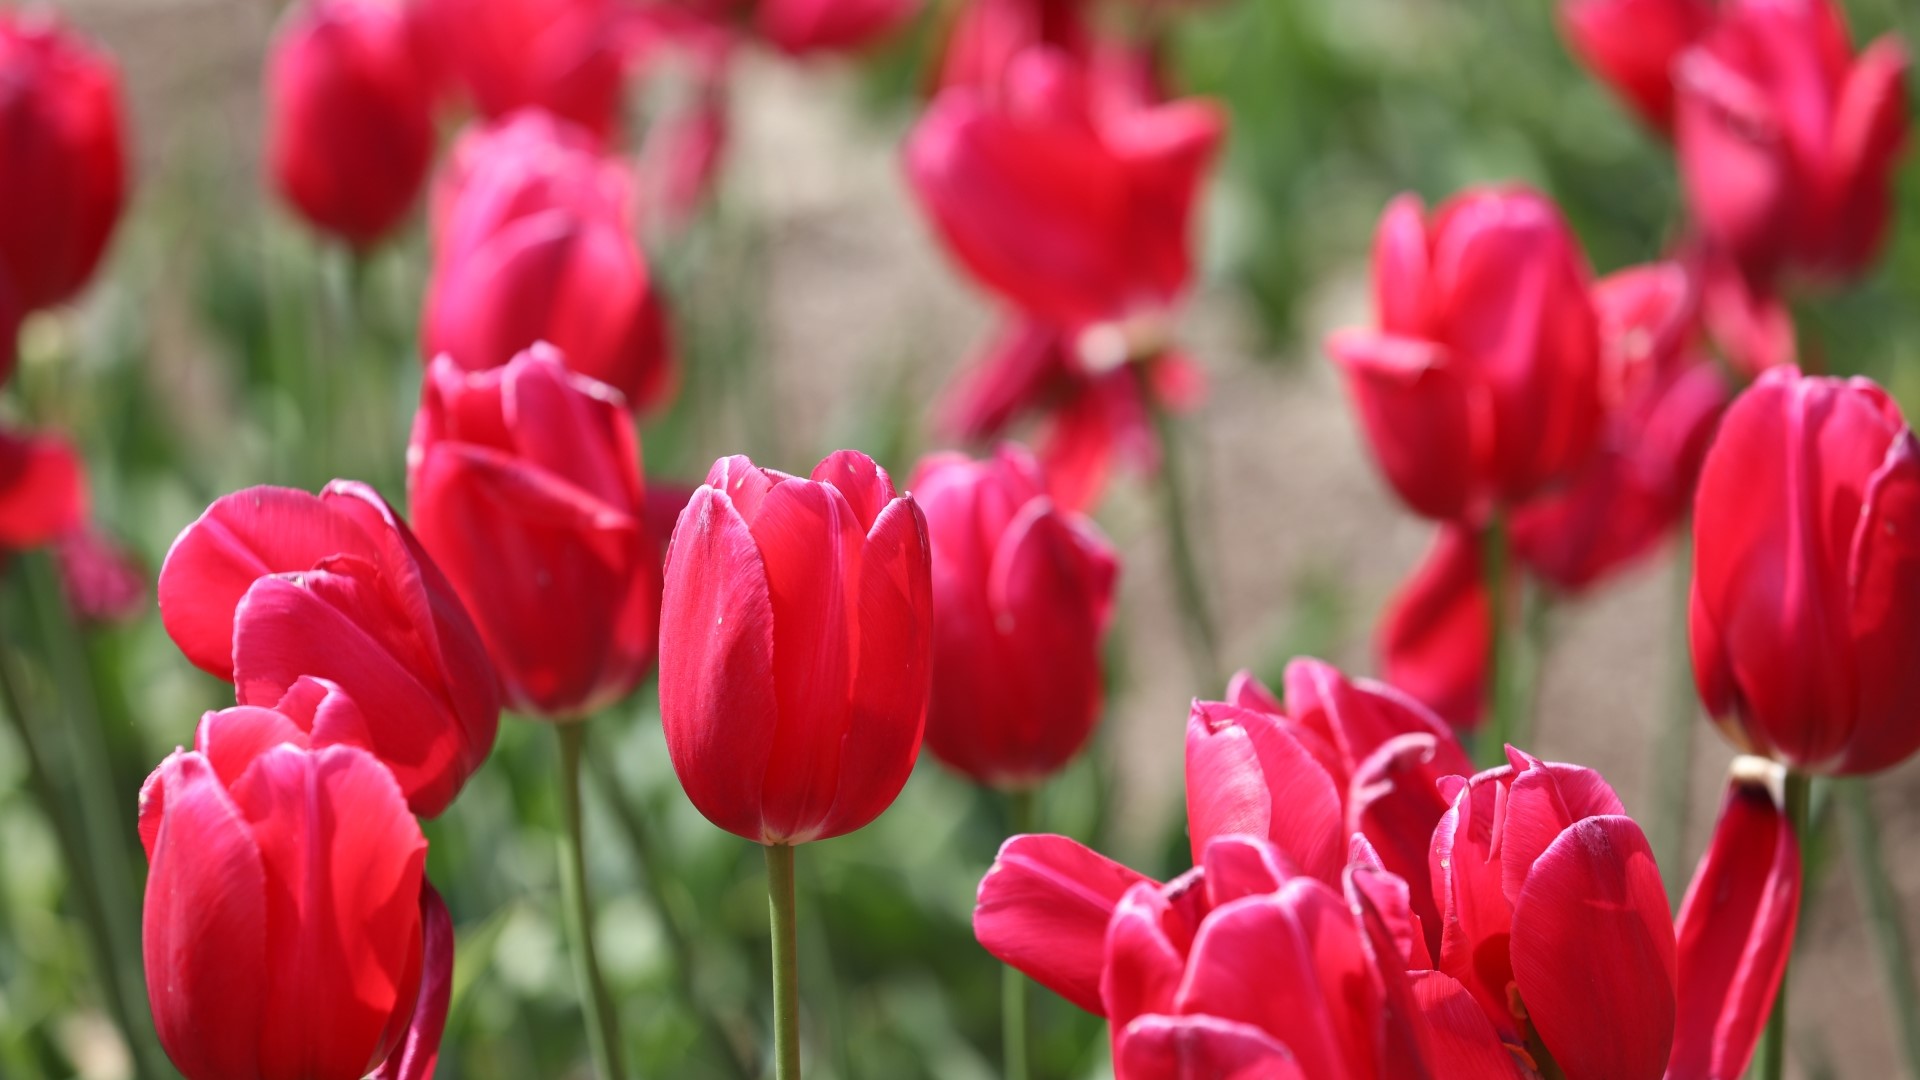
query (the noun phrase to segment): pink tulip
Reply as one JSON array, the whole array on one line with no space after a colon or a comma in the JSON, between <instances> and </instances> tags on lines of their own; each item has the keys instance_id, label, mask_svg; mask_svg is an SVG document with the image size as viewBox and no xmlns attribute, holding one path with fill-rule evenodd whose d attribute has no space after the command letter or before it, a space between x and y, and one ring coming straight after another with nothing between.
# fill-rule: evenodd
<instances>
[{"instance_id":1,"label":"pink tulip","mask_svg":"<svg viewBox=\"0 0 1920 1080\"><path fill-rule=\"evenodd\" d=\"M1675 106L1674 66L1678 58L1707 32L1714 21L1715 0L1563 0L1560 9L1563 31L1580 59L1651 126L1664 134L1672 130Z\"/></svg>"}]
</instances>

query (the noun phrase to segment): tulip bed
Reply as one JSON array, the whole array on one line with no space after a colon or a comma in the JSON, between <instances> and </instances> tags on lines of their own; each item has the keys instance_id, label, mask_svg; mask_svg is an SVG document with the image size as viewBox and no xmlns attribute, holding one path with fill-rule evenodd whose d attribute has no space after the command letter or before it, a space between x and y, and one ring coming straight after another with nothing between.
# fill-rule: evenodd
<instances>
[{"instance_id":1,"label":"tulip bed","mask_svg":"<svg viewBox=\"0 0 1920 1080\"><path fill-rule=\"evenodd\" d=\"M1912 829L1920 683L1920 177L1908 156L1913 13L1871 0L1580 0L1442 5L1391 0L353 0L23 8L0 3L0 1078L358 1080L800 1076L1164 1080L1683 1080L1920 1076Z\"/></svg>"}]
</instances>

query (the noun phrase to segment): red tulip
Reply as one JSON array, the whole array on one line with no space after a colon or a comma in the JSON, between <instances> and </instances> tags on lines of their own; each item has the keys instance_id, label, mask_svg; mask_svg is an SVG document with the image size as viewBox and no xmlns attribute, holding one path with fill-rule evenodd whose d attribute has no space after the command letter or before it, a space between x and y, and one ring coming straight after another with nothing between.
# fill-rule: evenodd
<instances>
[{"instance_id":1,"label":"red tulip","mask_svg":"<svg viewBox=\"0 0 1920 1080\"><path fill-rule=\"evenodd\" d=\"M549 120L521 116L487 132L465 138L435 196L435 268L428 287L422 339L424 356L446 355L470 372L502 366L535 342L546 341L560 349L574 370L617 388L636 411L656 403L671 387L672 359L660 293L631 230L631 178L621 166L590 151L584 135Z\"/></svg>"},{"instance_id":2,"label":"red tulip","mask_svg":"<svg viewBox=\"0 0 1920 1080\"><path fill-rule=\"evenodd\" d=\"M831 51L855 51L874 45L901 27L915 12L915 0L756 0L754 7L754 27L760 35L786 53L800 55Z\"/></svg>"},{"instance_id":3,"label":"red tulip","mask_svg":"<svg viewBox=\"0 0 1920 1080\"><path fill-rule=\"evenodd\" d=\"M1435 786L1441 777L1470 772L1470 761L1445 723L1417 702L1389 686L1367 680L1351 680L1325 662L1301 658L1287 666L1284 705L1245 671L1234 678L1226 702L1196 702L1189 716L1186 740L1186 781L1189 828L1196 861L1217 835L1248 834L1270 839L1298 871L1335 886L1348 860L1348 837L1364 834L1387 868L1413 888L1413 907L1437 949L1440 923L1428 877L1427 854L1434 828L1449 806Z\"/></svg>"},{"instance_id":4,"label":"red tulip","mask_svg":"<svg viewBox=\"0 0 1920 1080\"><path fill-rule=\"evenodd\" d=\"M1110 620L1118 560L1091 521L1059 508L1046 496L1038 465L1022 447L1004 445L992 459L977 462L957 454L938 454L922 462L910 484L926 517L932 547L933 671L925 741L938 758L980 783L1012 787L1032 786L1066 765L1086 743L1099 716L1102 702L1101 641Z\"/></svg>"},{"instance_id":5,"label":"red tulip","mask_svg":"<svg viewBox=\"0 0 1920 1080\"><path fill-rule=\"evenodd\" d=\"M1887 393L1868 380L1803 377L1789 367L1770 370L1728 409L1702 470L1695 510L1694 582L1690 619L1694 671L1703 701L1735 745L1800 771L1843 775L1875 772L1895 765L1920 748L1920 667L1912 661L1920 642L1920 447Z\"/></svg>"},{"instance_id":6,"label":"red tulip","mask_svg":"<svg viewBox=\"0 0 1920 1080\"><path fill-rule=\"evenodd\" d=\"M835 837L864 826L893 802L918 756L927 708L933 618L927 523L910 495L897 496L887 473L857 451L840 451L823 460L807 480L760 468L743 457L721 458L680 516L669 551L661 620L661 713L673 766L692 803L714 824L757 843L788 844Z\"/></svg>"},{"instance_id":7,"label":"red tulip","mask_svg":"<svg viewBox=\"0 0 1920 1080\"><path fill-rule=\"evenodd\" d=\"M658 552L642 518L643 490L634 426L615 390L567 371L557 351L539 344L503 368L469 374L443 356L427 372L409 450L409 504L417 534L473 615L501 678L508 704L517 710L560 720L581 717L627 695L653 664L660 584Z\"/></svg>"},{"instance_id":8,"label":"red tulip","mask_svg":"<svg viewBox=\"0 0 1920 1080\"><path fill-rule=\"evenodd\" d=\"M293 10L272 46L268 62L269 161L278 191L316 227L335 234L357 248L368 248L392 230L413 205L424 183L434 150L433 87L423 70L410 9L377 0L312 0Z\"/></svg>"},{"instance_id":9,"label":"red tulip","mask_svg":"<svg viewBox=\"0 0 1920 1080\"><path fill-rule=\"evenodd\" d=\"M47 434L17 434L0 430L0 553L37 548L81 527L86 519L87 497L83 462L63 437Z\"/></svg>"},{"instance_id":10,"label":"red tulip","mask_svg":"<svg viewBox=\"0 0 1920 1080\"><path fill-rule=\"evenodd\" d=\"M1564 0L1560 9L1563 31L1580 59L1651 126L1664 134L1671 131L1675 109L1674 65L1678 57L1710 30L1715 16L1714 0Z\"/></svg>"},{"instance_id":11,"label":"red tulip","mask_svg":"<svg viewBox=\"0 0 1920 1080\"><path fill-rule=\"evenodd\" d=\"M541 109L586 128L598 140L607 140L619 125L622 84L631 48L634 13L620 0L423 0L423 13L444 63L483 115L497 119L522 109Z\"/></svg>"},{"instance_id":12,"label":"red tulip","mask_svg":"<svg viewBox=\"0 0 1920 1080\"><path fill-rule=\"evenodd\" d=\"M118 72L111 59L69 33L45 10L0 9L0 110L0 222L0 278L8 278L22 310L43 308L72 298L92 275L118 218L125 195L125 154Z\"/></svg>"},{"instance_id":13,"label":"red tulip","mask_svg":"<svg viewBox=\"0 0 1920 1080\"><path fill-rule=\"evenodd\" d=\"M354 481L333 481L317 496L285 488L255 487L220 498L176 539L161 569L156 593L167 633L195 665L234 684L241 706L273 706L306 675L337 683L368 719L369 746L393 772L415 813L431 817L443 811L492 748L500 710L496 677L482 643L459 599L406 527L373 490Z\"/></svg>"},{"instance_id":14,"label":"red tulip","mask_svg":"<svg viewBox=\"0 0 1920 1080\"><path fill-rule=\"evenodd\" d=\"M191 751L177 751L157 768L140 793L140 834L151 864L143 921L143 947L150 1002L162 1045L188 1080L357 1080L384 1063L398 1046L437 1044L452 958L445 910L423 877L426 842L392 774L372 755L352 744L311 745L300 721L269 708L243 707L206 715ZM323 691L322 725L355 708L336 692Z\"/></svg>"},{"instance_id":15,"label":"red tulip","mask_svg":"<svg viewBox=\"0 0 1920 1080\"><path fill-rule=\"evenodd\" d=\"M1586 460L1599 434L1603 403L1597 322L1588 294L1588 271L1576 240L1550 201L1526 190L1477 190L1450 201L1428 220L1418 199L1403 195L1384 214L1376 237L1374 275L1380 329L1338 333L1327 346L1341 368L1380 467L1408 506L1429 518L1478 520L1498 506L1521 502L1563 479Z\"/></svg>"},{"instance_id":16,"label":"red tulip","mask_svg":"<svg viewBox=\"0 0 1920 1080\"><path fill-rule=\"evenodd\" d=\"M1377 627L1376 644L1385 680L1438 713L1459 730L1475 730L1483 714L1492 606L1485 584L1482 553L1478 537L1470 528L1443 524L1423 560L1391 600Z\"/></svg>"},{"instance_id":17,"label":"red tulip","mask_svg":"<svg viewBox=\"0 0 1920 1080\"><path fill-rule=\"evenodd\" d=\"M1891 212L1891 176L1906 136L1906 52L1897 39L1884 37L1855 57L1840 10L1828 0L1780 3L1763 0L1724 0L1715 29L1678 63L1677 143L1684 184L1693 215L1711 242L1732 254L1749 273L1764 278L1786 267L1821 276L1851 276L1872 262L1885 237Z\"/></svg>"},{"instance_id":18,"label":"red tulip","mask_svg":"<svg viewBox=\"0 0 1920 1080\"><path fill-rule=\"evenodd\" d=\"M1780 765L1744 756L1736 760L1719 821L1682 904L1676 924L1679 963L1678 1018L1668 1076L1676 1080L1731 1080L1744 1074L1784 976L1795 933L1801 888L1799 844L1786 814Z\"/></svg>"},{"instance_id":19,"label":"red tulip","mask_svg":"<svg viewBox=\"0 0 1920 1080\"><path fill-rule=\"evenodd\" d=\"M999 84L1016 56L1031 46L1050 46L1078 59L1091 56L1093 40L1087 17L1087 0L971 0L958 10L944 42L938 77L938 87L971 86L990 91Z\"/></svg>"},{"instance_id":20,"label":"red tulip","mask_svg":"<svg viewBox=\"0 0 1920 1080\"><path fill-rule=\"evenodd\" d=\"M1591 770L1541 761L1509 747L1510 764L1446 786L1454 803L1434 833L1431 855L1435 898L1444 918L1439 970L1455 977L1475 998L1509 1045L1523 1045L1529 1032L1543 1044L1568 1080L1658 1080L1663 1074L1674 1035L1676 963L1674 935L1667 900L1648 842L1607 783Z\"/></svg>"}]
</instances>

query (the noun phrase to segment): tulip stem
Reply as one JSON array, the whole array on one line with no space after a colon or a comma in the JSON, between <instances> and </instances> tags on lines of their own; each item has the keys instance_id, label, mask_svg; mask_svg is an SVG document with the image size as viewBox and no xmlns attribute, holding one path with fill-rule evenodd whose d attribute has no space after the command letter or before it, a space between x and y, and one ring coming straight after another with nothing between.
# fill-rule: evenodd
<instances>
[{"instance_id":1,"label":"tulip stem","mask_svg":"<svg viewBox=\"0 0 1920 1080\"><path fill-rule=\"evenodd\" d=\"M1651 770L1656 786L1653 842L1669 893L1678 903L1686 883L1685 847L1686 829L1692 798L1693 736L1698 722L1699 706L1687 647L1691 569L1690 529L1682 528L1673 554L1671 631L1674 640L1669 644L1667 708L1661 730L1654 742L1656 757Z\"/></svg>"},{"instance_id":2,"label":"tulip stem","mask_svg":"<svg viewBox=\"0 0 1920 1080\"><path fill-rule=\"evenodd\" d=\"M767 861L774 1010L776 1080L801 1080L799 1034L798 969L794 873L794 847L788 844L767 844L764 849Z\"/></svg>"},{"instance_id":3,"label":"tulip stem","mask_svg":"<svg viewBox=\"0 0 1920 1080\"><path fill-rule=\"evenodd\" d=\"M1187 630L1188 645L1196 675L1203 686L1216 687L1222 679L1217 631L1189 525L1191 520L1179 446L1180 430L1173 416L1156 398L1143 364L1135 364L1137 377L1152 420L1161 455L1157 477L1176 593Z\"/></svg>"},{"instance_id":4,"label":"tulip stem","mask_svg":"<svg viewBox=\"0 0 1920 1080\"><path fill-rule=\"evenodd\" d=\"M1002 965L1003 1073L1006 1080L1027 1080L1030 1074L1030 1058L1028 1032L1028 1003L1027 976L1010 965ZM1031 787L1007 791L1007 805L1011 835L1027 834L1034 830L1036 793Z\"/></svg>"},{"instance_id":5,"label":"tulip stem","mask_svg":"<svg viewBox=\"0 0 1920 1080\"><path fill-rule=\"evenodd\" d=\"M1519 698L1518 665L1510 623L1511 603L1509 584L1509 533L1504 515L1496 510L1482 533L1482 568L1489 605L1489 640L1486 696L1490 713L1488 724L1478 746L1481 767L1495 766L1505 762L1505 746L1517 736Z\"/></svg>"},{"instance_id":6,"label":"tulip stem","mask_svg":"<svg viewBox=\"0 0 1920 1080\"><path fill-rule=\"evenodd\" d=\"M1781 1080L1785 1073L1786 1035L1791 963L1783 973L1780 984L1768 1022L1761 1041L1755 1075L1761 1080ZM1798 841L1806 842L1809 813L1809 778L1798 772L1788 771L1785 781L1785 803L1789 823Z\"/></svg>"},{"instance_id":7,"label":"tulip stem","mask_svg":"<svg viewBox=\"0 0 1920 1080\"><path fill-rule=\"evenodd\" d=\"M1867 780L1840 780L1835 784L1844 814L1849 851L1857 873L1889 993L1894 1025L1905 1056L1907 1077L1920 1080L1920 990L1916 987L1909 944L1901 920L1899 899L1885 868L1876 813Z\"/></svg>"},{"instance_id":8,"label":"tulip stem","mask_svg":"<svg viewBox=\"0 0 1920 1080\"><path fill-rule=\"evenodd\" d=\"M580 765L585 741L585 723L556 723L559 745L561 797L565 835L560 846L562 892L591 1054L600 1080L621 1080L625 1077L616 1010L601 973L595 947L593 922L586 881Z\"/></svg>"}]
</instances>

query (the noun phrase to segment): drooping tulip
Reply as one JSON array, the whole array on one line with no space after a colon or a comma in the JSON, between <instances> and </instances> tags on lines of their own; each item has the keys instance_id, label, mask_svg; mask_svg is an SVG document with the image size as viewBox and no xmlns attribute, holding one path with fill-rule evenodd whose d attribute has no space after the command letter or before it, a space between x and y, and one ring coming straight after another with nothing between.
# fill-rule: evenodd
<instances>
[{"instance_id":1,"label":"drooping tulip","mask_svg":"<svg viewBox=\"0 0 1920 1080\"><path fill-rule=\"evenodd\" d=\"M1564 0L1559 8L1563 30L1572 48L1589 69L1657 131L1670 133L1675 106L1674 66L1677 59L1712 27L1715 13L1714 0Z\"/></svg>"},{"instance_id":2,"label":"drooping tulip","mask_svg":"<svg viewBox=\"0 0 1920 1080\"><path fill-rule=\"evenodd\" d=\"M1525 189L1478 189L1454 198L1429 218L1417 197L1401 196L1384 213L1375 241L1373 274L1379 329L1337 332L1328 342L1380 468L1407 506L1427 517L1476 523L1498 508L1522 502L1562 479L1586 460L1600 431L1603 405L1598 324L1589 295L1589 274L1577 241L1549 199Z\"/></svg>"},{"instance_id":3,"label":"drooping tulip","mask_svg":"<svg viewBox=\"0 0 1920 1080\"><path fill-rule=\"evenodd\" d=\"M22 311L40 309L72 298L92 275L120 214L125 195L126 154L118 71L112 60L69 32L43 8L0 10L0 126L0 258L0 278L7 279Z\"/></svg>"},{"instance_id":4,"label":"drooping tulip","mask_svg":"<svg viewBox=\"0 0 1920 1080\"><path fill-rule=\"evenodd\" d=\"M1750 276L1765 281L1785 269L1820 277L1853 277L1874 259L1885 238L1892 210L1891 178L1907 132L1906 75L1909 60L1902 44L1890 35L1854 54L1841 10L1829 0L1723 0L1712 32L1678 61L1676 140L1684 187L1694 219L1710 242L1730 253Z\"/></svg>"},{"instance_id":5,"label":"drooping tulip","mask_svg":"<svg viewBox=\"0 0 1920 1080\"><path fill-rule=\"evenodd\" d=\"M63 437L54 434L0 432L0 553L38 548L84 525L87 503L84 467L77 453Z\"/></svg>"},{"instance_id":6,"label":"drooping tulip","mask_svg":"<svg viewBox=\"0 0 1920 1080\"><path fill-rule=\"evenodd\" d=\"M681 514L668 555L660 634L660 710L674 769L694 806L721 828L764 845L793 844L841 835L864 826L892 803L912 769L922 739L929 690L933 612L926 522L911 495L897 495L887 473L858 451L840 451L823 460L806 480L756 466L743 457L721 458Z\"/></svg>"},{"instance_id":7,"label":"drooping tulip","mask_svg":"<svg viewBox=\"0 0 1920 1080\"><path fill-rule=\"evenodd\" d=\"M1604 780L1592 770L1542 761L1509 747L1509 764L1442 787L1454 802L1432 837L1432 882L1444 922L1438 967L1467 988L1508 1045L1525 1045L1530 1034L1541 1042L1568 1080L1660 1080L1674 1038L1676 979L1675 938L1665 891L1645 836Z\"/></svg>"},{"instance_id":8,"label":"drooping tulip","mask_svg":"<svg viewBox=\"0 0 1920 1080\"><path fill-rule=\"evenodd\" d=\"M521 109L540 109L585 128L596 140L605 141L618 129L623 76L633 47L634 11L620 0L423 0L423 14L441 60L484 117L499 119Z\"/></svg>"},{"instance_id":9,"label":"drooping tulip","mask_svg":"<svg viewBox=\"0 0 1920 1080\"><path fill-rule=\"evenodd\" d=\"M394 774L415 813L431 817L443 811L492 748L498 721L500 691L481 639L455 592L407 528L378 495L361 483L335 480L317 496L286 488L256 486L218 499L176 539L161 569L156 592L166 632L195 665L235 684L239 705L273 707L305 676L328 680L343 688L367 720L369 747Z\"/></svg>"},{"instance_id":10,"label":"drooping tulip","mask_svg":"<svg viewBox=\"0 0 1920 1080\"><path fill-rule=\"evenodd\" d=\"M309 0L291 11L269 54L267 79L268 159L277 191L312 224L363 250L389 233L414 204L425 181L434 150L433 89L419 53L412 9L379 0Z\"/></svg>"},{"instance_id":11,"label":"drooping tulip","mask_svg":"<svg viewBox=\"0 0 1920 1080\"><path fill-rule=\"evenodd\" d=\"M643 488L634 424L616 390L567 370L557 350L539 344L502 368L469 373L442 356L427 371L409 450L409 507L417 534L473 615L498 671L510 707L549 718L576 719L628 694L651 666L655 654L660 576L657 549L642 520Z\"/></svg>"},{"instance_id":12,"label":"drooping tulip","mask_svg":"<svg viewBox=\"0 0 1920 1080\"><path fill-rule=\"evenodd\" d=\"M632 231L632 180L625 167L592 151L585 135L551 119L522 115L486 132L464 138L435 194L435 259L423 315L422 350L428 359L444 354L473 372L501 366L538 341L556 345L574 370L617 388L635 411L652 406L671 388L673 361L661 293Z\"/></svg>"},{"instance_id":13,"label":"drooping tulip","mask_svg":"<svg viewBox=\"0 0 1920 1080\"><path fill-rule=\"evenodd\" d=\"M1101 641L1110 619L1118 565L1115 553L1089 520L1060 509L1047 497L1038 465L1024 449L1009 444L983 462L955 454L934 455L921 463L909 485L925 516L932 547L933 672L925 742L940 759L980 783L1018 788L1033 785L1066 765L1085 744L1099 716L1102 700Z\"/></svg>"},{"instance_id":14,"label":"drooping tulip","mask_svg":"<svg viewBox=\"0 0 1920 1080\"><path fill-rule=\"evenodd\" d=\"M1889 769L1920 748L1920 612L1920 446L1887 392L1868 380L1807 377L1788 367L1766 373L1728 409L1703 466L1695 508L1694 582L1690 613L1692 660L1701 698L1734 745L1803 772L1849 775Z\"/></svg>"},{"instance_id":15,"label":"drooping tulip","mask_svg":"<svg viewBox=\"0 0 1920 1080\"><path fill-rule=\"evenodd\" d=\"M395 1053L430 1066L444 1020L452 953L447 911L423 876L426 842L393 775L374 755L353 744L311 745L298 722L272 709L245 706L206 715L191 751L177 751L158 767L141 791L139 831L151 865L143 914L143 951L150 1002L161 1042L187 1080L357 1080L378 1068L383 1080L420 1080L426 1072L387 1062ZM354 712L354 706L329 689L323 710Z\"/></svg>"}]
</instances>

